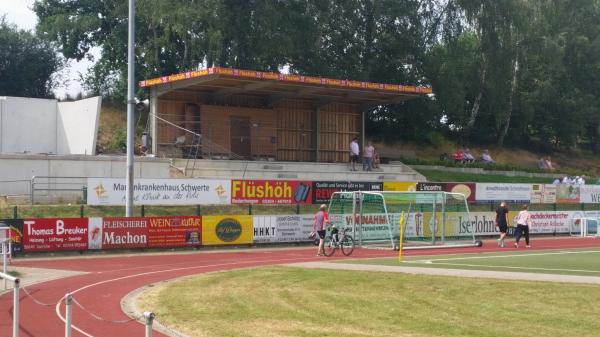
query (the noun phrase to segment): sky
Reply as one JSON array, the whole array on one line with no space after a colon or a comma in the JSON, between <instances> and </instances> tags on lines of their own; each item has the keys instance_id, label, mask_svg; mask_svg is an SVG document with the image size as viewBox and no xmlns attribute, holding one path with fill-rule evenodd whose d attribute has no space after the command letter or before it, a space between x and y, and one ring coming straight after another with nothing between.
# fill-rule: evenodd
<instances>
[{"instance_id":1,"label":"sky","mask_svg":"<svg viewBox=\"0 0 600 337\"><path fill-rule=\"evenodd\" d=\"M31 9L35 0L0 0L0 16L5 15L8 22L14 24L21 29L34 31L37 23L37 18L35 14ZM72 60L68 62L64 70L60 72L60 76L66 80L66 83L58 86L54 91L57 98L65 98L66 95L74 96L83 90L79 78L79 74L85 74L89 68L95 63L85 58L78 62ZM90 51L96 60L100 54L100 48L95 48Z\"/></svg>"}]
</instances>

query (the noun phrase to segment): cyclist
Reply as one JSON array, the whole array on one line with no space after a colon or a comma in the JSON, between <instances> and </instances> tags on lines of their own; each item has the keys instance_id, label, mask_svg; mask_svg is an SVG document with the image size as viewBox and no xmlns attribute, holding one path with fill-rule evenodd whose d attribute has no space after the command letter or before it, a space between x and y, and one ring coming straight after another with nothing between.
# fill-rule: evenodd
<instances>
[{"instance_id":1,"label":"cyclist","mask_svg":"<svg viewBox=\"0 0 600 337\"><path fill-rule=\"evenodd\" d=\"M319 238L319 244L317 254L317 256L324 256L324 242L326 230L326 226L329 221L329 215L327 211L327 204L321 204L319 211L315 215L313 219L313 226L312 230L318 234Z\"/></svg>"}]
</instances>

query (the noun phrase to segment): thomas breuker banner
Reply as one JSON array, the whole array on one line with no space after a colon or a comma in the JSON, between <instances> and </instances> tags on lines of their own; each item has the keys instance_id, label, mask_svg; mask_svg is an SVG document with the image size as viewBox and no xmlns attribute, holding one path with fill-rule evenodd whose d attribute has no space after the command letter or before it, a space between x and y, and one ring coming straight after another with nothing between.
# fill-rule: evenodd
<instances>
[{"instance_id":1,"label":"thomas breuker banner","mask_svg":"<svg viewBox=\"0 0 600 337\"><path fill-rule=\"evenodd\" d=\"M134 192L134 203L138 205L195 205L226 204L230 204L231 188L231 180L193 179L136 179L133 186ZM125 179L117 178L88 178L87 185L88 189L87 202L88 205L123 205L125 201L126 191L126 184Z\"/></svg>"}]
</instances>

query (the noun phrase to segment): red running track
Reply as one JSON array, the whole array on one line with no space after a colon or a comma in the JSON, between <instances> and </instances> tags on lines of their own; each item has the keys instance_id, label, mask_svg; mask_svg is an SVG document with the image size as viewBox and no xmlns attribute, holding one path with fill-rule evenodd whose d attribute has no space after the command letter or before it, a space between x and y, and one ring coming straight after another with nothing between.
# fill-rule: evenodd
<instances>
[{"instance_id":1,"label":"red running track","mask_svg":"<svg viewBox=\"0 0 600 337\"><path fill-rule=\"evenodd\" d=\"M18 259L12 262L16 266L57 269L88 272L84 274L33 285L26 287L32 295L38 301L52 305L46 307L36 303L21 290L20 329L20 336L33 337L43 337L64 336L64 323L56 311L64 315L64 304L57 305L66 293L74 293L74 298L87 309L97 315L108 320L129 320L128 316L121 310L120 301L128 293L147 284L188 275L231 269L280 264L321 260L328 260L328 258L315 257L315 247L295 249L250 249L233 252L203 251L176 253L125 255L94 257L43 259ZM72 336L105 337L125 337L144 336L144 326L136 321L120 324L98 320L73 304ZM559 238L531 240L535 249L552 249L600 247L600 239ZM500 250L494 241L489 241L479 248L452 248L432 250L408 251L404 255L422 255L491 252ZM12 328L12 292L0 296L0 337L11 336ZM365 258L395 256L397 252L378 250L357 249L351 258ZM515 251L515 248L506 248L502 251ZM155 331L154 336L166 336ZM335 259L343 259L342 255Z\"/></svg>"}]
</instances>

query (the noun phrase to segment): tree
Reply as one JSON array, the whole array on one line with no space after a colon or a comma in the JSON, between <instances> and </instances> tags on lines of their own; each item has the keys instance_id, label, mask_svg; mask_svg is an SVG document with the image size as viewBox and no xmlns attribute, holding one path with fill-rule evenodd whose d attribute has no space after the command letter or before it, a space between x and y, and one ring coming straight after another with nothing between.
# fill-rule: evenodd
<instances>
[{"instance_id":1,"label":"tree","mask_svg":"<svg viewBox=\"0 0 600 337\"><path fill-rule=\"evenodd\" d=\"M3 16L0 20L0 56L0 95L45 98L53 97L52 90L55 84L53 74L61 68L62 63L51 43L36 37L33 33L17 29L16 26L8 24Z\"/></svg>"}]
</instances>

